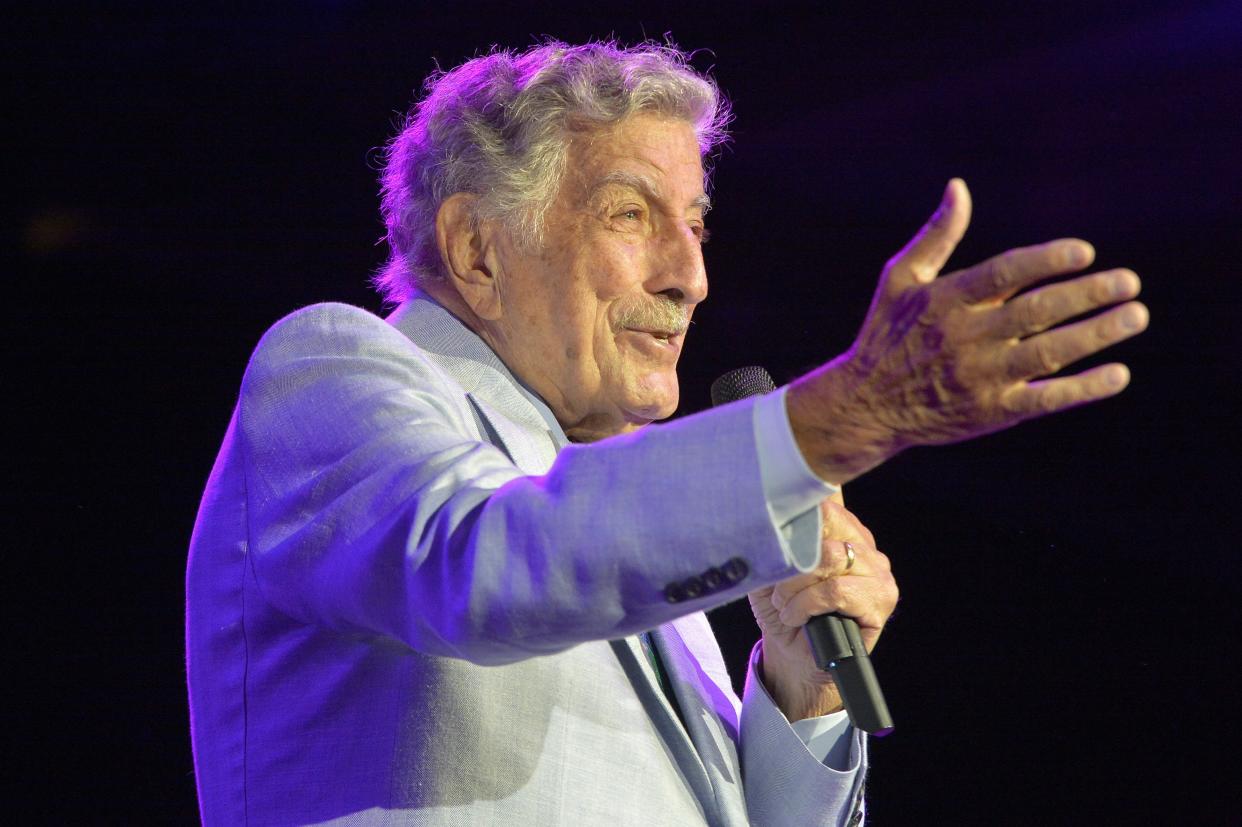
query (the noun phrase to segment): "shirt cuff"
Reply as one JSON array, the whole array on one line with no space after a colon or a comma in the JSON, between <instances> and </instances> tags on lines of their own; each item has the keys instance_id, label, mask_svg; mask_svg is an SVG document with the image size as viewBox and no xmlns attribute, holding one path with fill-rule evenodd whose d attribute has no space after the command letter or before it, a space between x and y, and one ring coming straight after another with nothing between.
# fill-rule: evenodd
<instances>
[{"instance_id":1,"label":"shirt cuff","mask_svg":"<svg viewBox=\"0 0 1242 827\"><path fill-rule=\"evenodd\" d=\"M818 507L823 500L840 490L838 486L823 481L810 469L798 448L789 422L785 402L787 387L759 397L754 406L752 419L762 485L769 515L781 538L787 560L801 571L810 571L818 564L820 555L819 535L823 524Z\"/></svg>"},{"instance_id":2,"label":"shirt cuff","mask_svg":"<svg viewBox=\"0 0 1242 827\"><path fill-rule=\"evenodd\" d=\"M808 749L821 763L830 768L842 771L850 769L850 756L853 740L848 713L844 710L824 716L809 718L791 722L791 727Z\"/></svg>"}]
</instances>

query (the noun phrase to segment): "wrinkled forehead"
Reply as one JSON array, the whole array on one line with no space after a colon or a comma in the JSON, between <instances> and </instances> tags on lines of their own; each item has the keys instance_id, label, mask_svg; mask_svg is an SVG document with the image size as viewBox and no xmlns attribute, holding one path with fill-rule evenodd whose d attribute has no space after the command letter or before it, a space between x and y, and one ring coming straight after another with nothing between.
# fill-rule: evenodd
<instances>
[{"instance_id":1,"label":"wrinkled forehead","mask_svg":"<svg viewBox=\"0 0 1242 827\"><path fill-rule=\"evenodd\" d=\"M707 183L706 172L693 124L685 120L649 114L639 114L607 127L574 131L568 147L565 183L576 200L586 201L599 192L610 187L635 190L653 200L706 210L710 203L706 190Z\"/></svg>"},{"instance_id":2,"label":"wrinkled forehead","mask_svg":"<svg viewBox=\"0 0 1242 827\"><path fill-rule=\"evenodd\" d=\"M649 201L677 206L676 199L667 194L660 181L649 175L622 169L618 169L606 173L589 186L588 198L592 198L613 188L639 193ZM711 208L711 199L705 192L701 191L691 195L690 199L680 206L695 209L704 214Z\"/></svg>"}]
</instances>

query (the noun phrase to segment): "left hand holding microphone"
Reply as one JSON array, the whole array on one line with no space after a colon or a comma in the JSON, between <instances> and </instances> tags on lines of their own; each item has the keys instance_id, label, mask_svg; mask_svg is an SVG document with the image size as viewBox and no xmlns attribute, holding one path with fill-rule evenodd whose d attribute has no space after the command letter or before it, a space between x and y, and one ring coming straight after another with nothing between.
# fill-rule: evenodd
<instances>
[{"instance_id":1,"label":"left hand holding microphone","mask_svg":"<svg viewBox=\"0 0 1242 827\"><path fill-rule=\"evenodd\" d=\"M763 682L788 721L828 714L842 709L842 701L830 674L821 670L815 662L802 629L811 617L836 612L856 619L867 650L871 652L898 600L898 590L887 556L877 549L873 534L842 504L839 495L822 503L823 532L820 563L813 571L799 574L749 594L750 605L763 636Z\"/></svg>"}]
</instances>

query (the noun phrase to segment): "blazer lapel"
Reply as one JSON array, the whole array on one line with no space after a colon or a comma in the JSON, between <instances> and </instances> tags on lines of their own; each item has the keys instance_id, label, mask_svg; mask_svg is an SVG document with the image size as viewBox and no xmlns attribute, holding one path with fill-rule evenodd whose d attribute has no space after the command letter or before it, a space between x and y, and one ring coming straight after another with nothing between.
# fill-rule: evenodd
<instances>
[{"instance_id":1,"label":"blazer lapel","mask_svg":"<svg viewBox=\"0 0 1242 827\"><path fill-rule=\"evenodd\" d=\"M497 411L483 399L482 394L470 392L467 396L488 433L489 438L506 452L515 465L528 475L542 475L551 467L558 449L553 437L547 428L532 427L531 424L515 422Z\"/></svg>"},{"instance_id":2,"label":"blazer lapel","mask_svg":"<svg viewBox=\"0 0 1242 827\"><path fill-rule=\"evenodd\" d=\"M686 783L705 810L705 820L711 824L719 824L719 818L710 811L716 799L715 785L700 757L693 742L653 674L640 642L635 635L610 642L612 648L649 715L652 724L673 758Z\"/></svg>"},{"instance_id":3,"label":"blazer lapel","mask_svg":"<svg viewBox=\"0 0 1242 827\"><path fill-rule=\"evenodd\" d=\"M713 633L704 614L696 613L663 625L652 634L665 667L696 755L707 773L713 787L719 792L721 787L737 787L740 783L740 766L737 752L739 705Z\"/></svg>"}]
</instances>

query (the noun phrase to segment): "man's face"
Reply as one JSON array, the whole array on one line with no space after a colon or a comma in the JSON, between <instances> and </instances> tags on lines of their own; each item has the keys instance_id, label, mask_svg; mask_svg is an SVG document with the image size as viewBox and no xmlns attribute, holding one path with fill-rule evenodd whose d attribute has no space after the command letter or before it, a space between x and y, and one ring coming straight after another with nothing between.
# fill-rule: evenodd
<instances>
[{"instance_id":1,"label":"man's face","mask_svg":"<svg viewBox=\"0 0 1242 827\"><path fill-rule=\"evenodd\" d=\"M500 245L498 286L503 311L487 337L514 373L547 402L571 439L584 442L623 432L671 415L679 402L676 369L690 315L708 291L701 249L706 204L701 160L694 130L687 122L640 114L602 132L575 135L571 142L562 187L546 215L544 246L534 253L523 253L507 239Z\"/></svg>"}]
</instances>

